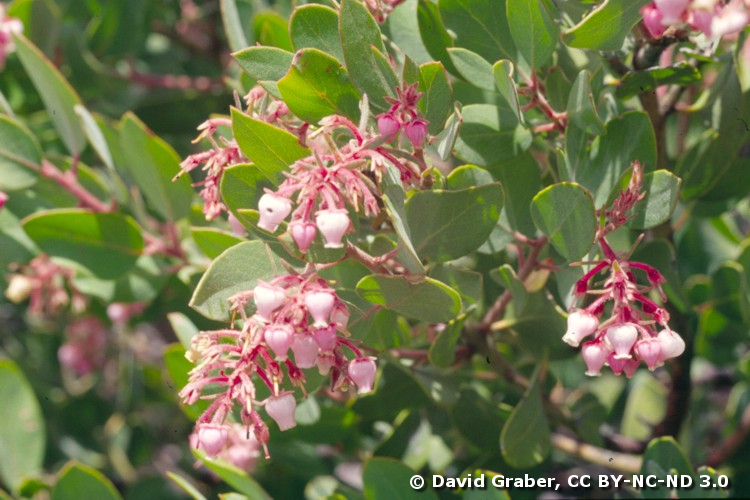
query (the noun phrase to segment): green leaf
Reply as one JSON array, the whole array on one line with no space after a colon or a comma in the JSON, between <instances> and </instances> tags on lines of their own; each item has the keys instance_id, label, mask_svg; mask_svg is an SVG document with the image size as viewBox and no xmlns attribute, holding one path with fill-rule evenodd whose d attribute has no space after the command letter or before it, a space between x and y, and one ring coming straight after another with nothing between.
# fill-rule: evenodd
<instances>
[{"instance_id":1,"label":"green leaf","mask_svg":"<svg viewBox=\"0 0 750 500\"><path fill-rule=\"evenodd\" d=\"M229 248L245 240L244 239L214 228L192 228L191 233L196 243L203 253L212 260Z\"/></svg>"},{"instance_id":2,"label":"green leaf","mask_svg":"<svg viewBox=\"0 0 750 500\"><path fill-rule=\"evenodd\" d=\"M256 80L269 81L278 81L287 73L295 55L285 50L274 47L253 46L231 54L239 64L250 76Z\"/></svg>"},{"instance_id":3,"label":"green leaf","mask_svg":"<svg viewBox=\"0 0 750 500\"><path fill-rule=\"evenodd\" d=\"M367 94L370 106L375 110L380 112L388 110L388 105L384 98L388 95L394 95L394 90L388 82L395 79L395 73L391 78L384 75L373 54L371 46L384 54L386 53L379 27L365 6L356 0L342 0L339 21L339 31L347 69L353 83L362 94Z\"/></svg>"},{"instance_id":4,"label":"green leaf","mask_svg":"<svg viewBox=\"0 0 750 500\"><path fill-rule=\"evenodd\" d=\"M262 241L249 241L235 245L224 252L216 258L200 280L191 299L190 306L208 318L220 321L227 321L231 316L228 299L237 293L243 291L251 291L256 285L259 280L269 280L276 276L279 271L284 269L279 258L272 254ZM247 308L252 308L253 304L249 303Z\"/></svg>"},{"instance_id":5,"label":"green leaf","mask_svg":"<svg viewBox=\"0 0 750 500\"><path fill-rule=\"evenodd\" d=\"M493 67L493 74L496 87L518 119L519 123L525 126L525 120L520 108L516 84L513 79L514 67L512 61L506 60L499 60Z\"/></svg>"},{"instance_id":6,"label":"green leaf","mask_svg":"<svg viewBox=\"0 0 750 500\"><path fill-rule=\"evenodd\" d=\"M458 139L462 123L463 123L463 117L461 113L462 109L460 103L456 101L454 104L454 111L450 116L442 132L436 136L431 145L435 150L440 158L444 161L448 160L453 152L456 143Z\"/></svg>"},{"instance_id":7,"label":"green leaf","mask_svg":"<svg viewBox=\"0 0 750 500\"><path fill-rule=\"evenodd\" d=\"M278 86L284 100L294 114L307 122L316 123L321 119L332 114L338 114L347 116L355 121L359 119L359 106L360 94L350 80L350 76L347 71L337 59L317 49L312 48L299 51L295 56L288 73L278 82Z\"/></svg>"},{"instance_id":8,"label":"green leaf","mask_svg":"<svg viewBox=\"0 0 750 500\"><path fill-rule=\"evenodd\" d=\"M495 83L492 65L480 56L475 53L463 48L449 48L447 50L451 59L461 76L468 82L482 89L495 91Z\"/></svg>"},{"instance_id":9,"label":"green leaf","mask_svg":"<svg viewBox=\"0 0 750 500\"><path fill-rule=\"evenodd\" d=\"M62 470L59 478L52 491L51 496L52 500L116 500L122 498L113 485L102 473L89 466L75 462L69 462Z\"/></svg>"},{"instance_id":10,"label":"green leaf","mask_svg":"<svg viewBox=\"0 0 750 500\"><path fill-rule=\"evenodd\" d=\"M457 292L439 281L430 278L419 276L394 276L372 275L364 278L357 284L357 292L363 298L371 302L394 310L409 318L432 323L446 322L456 317L461 309L461 299Z\"/></svg>"},{"instance_id":11,"label":"green leaf","mask_svg":"<svg viewBox=\"0 0 750 500\"><path fill-rule=\"evenodd\" d=\"M224 29L230 49L233 51L237 51L249 46L249 39L253 39L252 26L243 27L242 19L250 17L248 16L243 16L240 11L242 10L238 4L237 0L220 0L221 8L221 12Z\"/></svg>"},{"instance_id":12,"label":"green leaf","mask_svg":"<svg viewBox=\"0 0 750 500\"><path fill-rule=\"evenodd\" d=\"M424 268L413 245L411 238L411 231L407 219L405 205L406 194L405 194L398 170L397 168L389 164L386 168L382 183L383 202L387 213L392 223L403 249L399 254L399 259L412 273L424 274Z\"/></svg>"},{"instance_id":13,"label":"green leaf","mask_svg":"<svg viewBox=\"0 0 750 500\"><path fill-rule=\"evenodd\" d=\"M542 394L539 379L539 367L530 381L530 386L504 425L500 438L500 447L503 458L510 466L521 469L532 467L543 462L548 455L551 447L551 435L548 422L545 415L542 400Z\"/></svg>"},{"instance_id":14,"label":"green leaf","mask_svg":"<svg viewBox=\"0 0 750 500\"><path fill-rule=\"evenodd\" d=\"M629 222L629 226L638 229L647 229L658 225L669 220L676 206L679 195L681 180L667 170L658 170L644 176L643 183L643 189L646 193L645 198L634 207L634 218Z\"/></svg>"},{"instance_id":15,"label":"green leaf","mask_svg":"<svg viewBox=\"0 0 750 500\"><path fill-rule=\"evenodd\" d=\"M36 47L23 37L19 36L13 36L14 42L20 60L38 92L60 137L71 155L78 156L83 150L86 144L86 138L73 106L82 104L80 98L52 62L47 59Z\"/></svg>"},{"instance_id":16,"label":"green leaf","mask_svg":"<svg viewBox=\"0 0 750 500\"><path fill-rule=\"evenodd\" d=\"M506 159L517 155L529 148L532 140L531 133L520 125L514 113L509 109L486 104L477 104L462 107L463 122L455 148L455 154L463 161L481 166L488 166L497 164Z\"/></svg>"},{"instance_id":17,"label":"green leaf","mask_svg":"<svg viewBox=\"0 0 750 500\"><path fill-rule=\"evenodd\" d=\"M189 378L189 372L194 368L194 364L187 359L185 355L190 346L186 347L178 343L174 343L164 347L164 365L175 388L175 393L187 385ZM204 399L199 399L194 405L186 405L181 402L179 404L180 409L192 420L197 420L209 407L211 401Z\"/></svg>"},{"instance_id":18,"label":"green leaf","mask_svg":"<svg viewBox=\"0 0 750 500\"><path fill-rule=\"evenodd\" d=\"M2 250L0 253L0 268L7 269L9 264L29 261L38 251L33 243L23 229L17 217L8 209L0 210L0 247Z\"/></svg>"},{"instance_id":19,"label":"green leaf","mask_svg":"<svg viewBox=\"0 0 750 500\"><path fill-rule=\"evenodd\" d=\"M694 66L686 61L681 61L674 65L666 67L655 67L640 71L631 71L625 74L619 83L616 89L616 94L619 98L624 99L646 92L652 91L657 87L663 85L673 85L686 86L699 81L702 77L701 72Z\"/></svg>"},{"instance_id":20,"label":"green leaf","mask_svg":"<svg viewBox=\"0 0 750 500\"><path fill-rule=\"evenodd\" d=\"M186 478L180 475L173 472L167 472L166 475L176 484L184 491L194 500L207 500L205 496Z\"/></svg>"},{"instance_id":21,"label":"green leaf","mask_svg":"<svg viewBox=\"0 0 750 500\"><path fill-rule=\"evenodd\" d=\"M207 467L238 492L245 495L249 498L255 500L270 500L271 498L261 485L252 478L244 471L231 464L219 459L208 458L202 450L198 450L192 449L193 455Z\"/></svg>"},{"instance_id":22,"label":"green leaf","mask_svg":"<svg viewBox=\"0 0 750 500\"><path fill-rule=\"evenodd\" d=\"M563 34L563 42L571 47L577 48L606 51L615 51L621 49L627 35L641 18L640 9L651 0L605 0L575 26Z\"/></svg>"},{"instance_id":23,"label":"green leaf","mask_svg":"<svg viewBox=\"0 0 750 500\"><path fill-rule=\"evenodd\" d=\"M650 441L643 456L641 474L646 475L655 474L659 479L666 480L668 475L681 475L690 476L694 474L693 468L684 452L675 440L670 436L653 439ZM663 482L658 484L656 489L645 488L641 491L644 498L663 498L670 495L671 488L667 488ZM678 498L683 498L683 489L677 487ZM655 473L659 468L662 473ZM658 465L657 469L653 465Z\"/></svg>"},{"instance_id":24,"label":"green leaf","mask_svg":"<svg viewBox=\"0 0 750 500\"><path fill-rule=\"evenodd\" d=\"M81 105L75 105L74 110L78 117L85 134L89 142L99 157L110 170L114 172L114 162L105 136L95 119L87 109Z\"/></svg>"},{"instance_id":25,"label":"green leaf","mask_svg":"<svg viewBox=\"0 0 750 500\"><path fill-rule=\"evenodd\" d=\"M457 76L458 72L452 63L446 48L453 46L453 39L446 30L440 17L438 6L430 0L418 0L417 15L418 26L421 38L430 56L438 61L442 62L446 69L453 74Z\"/></svg>"},{"instance_id":26,"label":"green leaf","mask_svg":"<svg viewBox=\"0 0 750 500\"><path fill-rule=\"evenodd\" d=\"M185 315L179 312L167 313L167 318L173 330L183 347L182 354L191 348L191 340L199 331L192 321Z\"/></svg>"},{"instance_id":27,"label":"green leaf","mask_svg":"<svg viewBox=\"0 0 750 500\"><path fill-rule=\"evenodd\" d=\"M3 424L0 428L0 476L4 484L15 490L22 484L24 476L40 473L43 464L46 432L42 413L31 385L16 364L8 360L0 360L0 396L2 403L0 411L0 418Z\"/></svg>"},{"instance_id":28,"label":"green leaf","mask_svg":"<svg viewBox=\"0 0 750 500\"><path fill-rule=\"evenodd\" d=\"M497 487L490 486L494 477L504 477L503 474L487 470L476 469L473 474L475 478L483 474L488 485L488 487L484 489L470 489L465 491L462 496L462 500L512 500L506 489Z\"/></svg>"},{"instance_id":29,"label":"green leaf","mask_svg":"<svg viewBox=\"0 0 750 500\"><path fill-rule=\"evenodd\" d=\"M316 48L334 57L344 63L344 56L338 31L339 17L336 11L326 6L310 4L301 6L294 10L290 19L290 35L295 50L306 48Z\"/></svg>"},{"instance_id":30,"label":"green leaf","mask_svg":"<svg viewBox=\"0 0 750 500\"><path fill-rule=\"evenodd\" d=\"M479 247L489 236L499 217L503 202L502 188L498 182L457 191L447 191L439 190L415 192L406 204L406 214L411 232L411 238L418 256L436 262L442 262L463 256Z\"/></svg>"},{"instance_id":31,"label":"green leaf","mask_svg":"<svg viewBox=\"0 0 750 500\"><path fill-rule=\"evenodd\" d=\"M631 387L622 417L621 431L625 436L636 439L648 439L651 435L652 429L663 419L666 412L666 405L667 391L663 384L648 371L638 371L630 382Z\"/></svg>"},{"instance_id":32,"label":"green leaf","mask_svg":"<svg viewBox=\"0 0 750 500\"><path fill-rule=\"evenodd\" d=\"M573 85L568 101L567 108L568 116L572 123L581 129L592 134L600 135L605 132L604 126L597 113L590 85L590 73L586 70L582 70L578 75Z\"/></svg>"},{"instance_id":33,"label":"green leaf","mask_svg":"<svg viewBox=\"0 0 750 500\"><path fill-rule=\"evenodd\" d=\"M455 348L463 329L463 321L456 320L452 320L438 333L435 339L430 346L428 355L430 362L437 367L444 369L448 368L452 365L455 358Z\"/></svg>"},{"instance_id":34,"label":"green leaf","mask_svg":"<svg viewBox=\"0 0 750 500\"><path fill-rule=\"evenodd\" d=\"M373 457L366 462L363 472L363 479L365 496L366 500L378 500L388 498L397 498L401 500L438 500L435 494L429 487L419 491L409 488L409 481L415 475L414 471L402 463L392 459ZM425 482L429 483L430 477L426 475Z\"/></svg>"},{"instance_id":35,"label":"green leaf","mask_svg":"<svg viewBox=\"0 0 750 500\"><path fill-rule=\"evenodd\" d=\"M539 166L531 153L526 152L491 168L495 178L501 181L503 185L510 188L504 191L505 197L503 211L499 223L507 225L512 229L533 237L537 231L531 217L530 209L531 201L541 188L540 171Z\"/></svg>"},{"instance_id":36,"label":"green leaf","mask_svg":"<svg viewBox=\"0 0 750 500\"><path fill-rule=\"evenodd\" d=\"M25 163L39 167L42 162L42 154L41 149L36 139L29 130L20 123L7 116L0 116L0 190L19 190L29 188L35 184L38 176Z\"/></svg>"},{"instance_id":37,"label":"green leaf","mask_svg":"<svg viewBox=\"0 0 750 500\"><path fill-rule=\"evenodd\" d=\"M455 34L455 46L468 49L480 55L488 61L496 61L500 59L516 59L516 51L506 17L506 0L439 0L438 4L441 17L447 29Z\"/></svg>"},{"instance_id":38,"label":"green leaf","mask_svg":"<svg viewBox=\"0 0 750 500\"><path fill-rule=\"evenodd\" d=\"M222 176L220 189L222 198L228 209L237 216L237 211L241 209L257 208L259 200L266 188L270 189L274 188L274 185L259 168L252 164L238 164L226 168Z\"/></svg>"},{"instance_id":39,"label":"green leaf","mask_svg":"<svg viewBox=\"0 0 750 500\"><path fill-rule=\"evenodd\" d=\"M131 217L113 213L93 213L79 209L58 209L31 215L22 221L25 231L40 249L51 256L66 259L81 265L100 278L107 279L115 278L130 270L135 264L143 249L143 238L139 227Z\"/></svg>"},{"instance_id":40,"label":"green leaf","mask_svg":"<svg viewBox=\"0 0 750 500\"><path fill-rule=\"evenodd\" d=\"M288 170L290 165L299 159L310 155L310 150L300 145L297 137L286 131L274 126L248 116L236 109L232 109L232 127L234 135L242 152L272 181L277 185L284 180L282 173Z\"/></svg>"},{"instance_id":41,"label":"green leaf","mask_svg":"<svg viewBox=\"0 0 750 500\"><path fill-rule=\"evenodd\" d=\"M289 51L293 51L286 19L277 13L272 11L265 11L256 14L253 20L253 26L257 40L262 45L276 47Z\"/></svg>"},{"instance_id":42,"label":"green leaf","mask_svg":"<svg viewBox=\"0 0 750 500\"><path fill-rule=\"evenodd\" d=\"M549 11L552 7L552 3L545 0L515 0L507 2L507 20L513 40L519 51L532 68L538 68L546 63L555 50L559 36L559 30L558 25Z\"/></svg>"},{"instance_id":43,"label":"green leaf","mask_svg":"<svg viewBox=\"0 0 750 500\"><path fill-rule=\"evenodd\" d=\"M150 206L165 220L175 221L189 216L193 193L189 176L184 175L173 182L173 178L180 172L180 158L171 146L155 135L133 114L128 111L121 122L120 137L128 172L142 192Z\"/></svg>"},{"instance_id":44,"label":"green leaf","mask_svg":"<svg viewBox=\"0 0 750 500\"><path fill-rule=\"evenodd\" d=\"M458 190L470 188L485 184L491 184L494 180L492 174L486 169L473 165L462 165L452 170L446 178L446 188L450 190Z\"/></svg>"},{"instance_id":45,"label":"green leaf","mask_svg":"<svg viewBox=\"0 0 750 500\"><path fill-rule=\"evenodd\" d=\"M491 271L490 276L502 286L511 293L514 306L517 310L523 310L525 306L527 298L527 292L525 287L516 274L515 270L508 264L504 264L499 269Z\"/></svg>"},{"instance_id":46,"label":"green leaf","mask_svg":"<svg viewBox=\"0 0 750 500\"><path fill-rule=\"evenodd\" d=\"M593 243L597 225L593 201L590 194L578 184L572 183L559 183L548 187L537 194L532 201L531 214L534 222L538 229L548 237L551 243L558 252L569 261L580 259L589 251Z\"/></svg>"},{"instance_id":47,"label":"green leaf","mask_svg":"<svg viewBox=\"0 0 750 500\"><path fill-rule=\"evenodd\" d=\"M98 278L88 273L81 272L76 275L74 283L79 292L97 298L106 303L115 302L146 302L154 300L169 279L169 275L163 271L166 265L161 256L147 255L140 255L134 267L114 280Z\"/></svg>"}]
</instances>

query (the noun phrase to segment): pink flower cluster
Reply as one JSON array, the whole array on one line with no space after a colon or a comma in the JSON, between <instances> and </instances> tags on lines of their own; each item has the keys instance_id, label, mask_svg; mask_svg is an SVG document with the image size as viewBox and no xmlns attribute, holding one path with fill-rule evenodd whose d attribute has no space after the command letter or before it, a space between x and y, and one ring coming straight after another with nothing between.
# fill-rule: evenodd
<instances>
[{"instance_id":1,"label":"pink flower cluster","mask_svg":"<svg viewBox=\"0 0 750 500\"><path fill-rule=\"evenodd\" d=\"M270 431L257 410L262 406L283 432L295 426L296 401L293 392L283 389L286 380L303 391L306 378L302 370L316 367L322 375L330 374L334 391L342 389L355 384L360 394L372 391L376 370L374 358L365 356L345 336L349 315L347 306L324 281L314 274L280 276L267 283L259 282L252 291L239 293L231 299L233 311L242 317L244 328L201 332L193 338L191 351L186 356L197 364L180 396L186 404L193 404L200 399L213 400L196 425L197 443L211 457L224 448L229 432L226 419L235 405L239 404L242 423L265 450ZM256 313L249 317L245 311L252 298ZM347 359L344 348L353 353L354 359ZM261 381L265 388L256 388L256 380Z\"/></svg>"},{"instance_id":2,"label":"pink flower cluster","mask_svg":"<svg viewBox=\"0 0 750 500\"><path fill-rule=\"evenodd\" d=\"M406 185L416 182L422 171L418 158L406 152L388 147L385 143L392 142L402 127L416 149L426 141L427 123L418 113L416 105L421 95L413 85L398 91L399 98L395 100L391 110L378 118L379 134L374 134L367 129L365 119L359 128L347 118L335 115L324 118L319 125L323 127L312 134L314 155L296 161L285 180L276 191L267 190L258 202L259 218L258 227L273 233L291 213L288 230L300 251L306 253L319 231L326 248L340 248L344 246L343 239L352 227L347 206L358 212L362 206L365 217L379 214L380 191L375 181L382 175L387 161L399 170L402 183ZM338 131L348 133L352 139L340 147L335 145L331 135Z\"/></svg>"},{"instance_id":3,"label":"pink flower cluster","mask_svg":"<svg viewBox=\"0 0 750 500\"><path fill-rule=\"evenodd\" d=\"M733 0L726 2L719 0L655 0L641 9L644 24L652 37L662 36L667 29L680 27L686 25L695 30L701 31L708 37L717 38L740 31L750 23L750 0Z\"/></svg>"},{"instance_id":4,"label":"pink flower cluster","mask_svg":"<svg viewBox=\"0 0 750 500\"><path fill-rule=\"evenodd\" d=\"M28 310L31 315L40 316L53 316L69 305L74 312L79 313L85 310L87 303L86 297L77 290L73 283L75 272L52 261L46 255L42 254L32 260L17 273L9 276L5 295L12 303L20 303L27 299L30 301Z\"/></svg>"},{"instance_id":5,"label":"pink flower cluster","mask_svg":"<svg viewBox=\"0 0 750 500\"><path fill-rule=\"evenodd\" d=\"M208 456L222 459L245 471L252 472L260 455L260 444L253 434L248 434L240 424L234 423L229 423L222 425L206 423L198 425L189 440L192 448L204 450Z\"/></svg>"},{"instance_id":6,"label":"pink flower cluster","mask_svg":"<svg viewBox=\"0 0 750 500\"><path fill-rule=\"evenodd\" d=\"M65 330L65 341L58 351L58 359L62 368L80 376L90 373L102 367L106 361L107 327L94 316L72 320Z\"/></svg>"},{"instance_id":7,"label":"pink flower cluster","mask_svg":"<svg viewBox=\"0 0 750 500\"><path fill-rule=\"evenodd\" d=\"M19 19L11 17L6 14L6 8L5 4L0 3L0 70L4 67L7 56L15 50L13 39L14 34L19 35L23 34L23 25Z\"/></svg>"},{"instance_id":8,"label":"pink flower cluster","mask_svg":"<svg viewBox=\"0 0 750 500\"><path fill-rule=\"evenodd\" d=\"M385 22L388 16L393 10L397 6L405 0L364 0L364 4L379 24L381 24Z\"/></svg>"}]
</instances>

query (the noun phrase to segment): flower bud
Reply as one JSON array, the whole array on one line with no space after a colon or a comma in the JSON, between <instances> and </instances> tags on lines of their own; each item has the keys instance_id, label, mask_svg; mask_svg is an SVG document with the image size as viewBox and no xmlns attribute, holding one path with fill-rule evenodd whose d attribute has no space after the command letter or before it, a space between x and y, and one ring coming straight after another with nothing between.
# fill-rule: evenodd
<instances>
[{"instance_id":1,"label":"flower bud","mask_svg":"<svg viewBox=\"0 0 750 500\"><path fill-rule=\"evenodd\" d=\"M252 441L249 440L245 443L240 442L234 444L228 449L226 454L228 461L240 469L246 471L248 471L253 468L259 455L257 442L253 437Z\"/></svg>"},{"instance_id":2,"label":"flower bud","mask_svg":"<svg viewBox=\"0 0 750 500\"><path fill-rule=\"evenodd\" d=\"M393 114L389 113L380 114L377 119L378 128L381 135L387 136L391 136L397 133L400 128L400 124Z\"/></svg>"},{"instance_id":3,"label":"flower bud","mask_svg":"<svg viewBox=\"0 0 750 500\"><path fill-rule=\"evenodd\" d=\"M626 359L619 359L615 358L614 353L610 353L607 359L607 363L610 367L615 375L621 375L626 365L630 360Z\"/></svg>"},{"instance_id":4,"label":"flower bud","mask_svg":"<svg viewBox=\"0 0 750 500\"><path fill-rule=\"evenodd\" d=\"M309 248L316 235L317 230L315 225L311 222L305 222L297 220L291 223L290 226L291 235L300 251L306 253Z\"/></svg>"},{"instance_id":5,"label":"flower bud","mask_svg":"<svg viewBox=\"0 0 750 500\"><path fill-rule=\"evenodd\" d=\"M660 37L665 32L665 27L662 23L663 15L661 11L653 5L647 5L640 10L643 17L643 21L646 28L650 35L654 38Z\"/></svg>"},{"instance_id":6,"label":"flower bud","mask_svg":"<svg viewBox=\"0 0 750 500\"><path fill-rule=\"evenodd\" d=\"M318 357L317 362L318 371L320 375L325 376L329 373L331 368L335 365L335 359L332 353L325 353L321 352Z\"/></svg>"},{"instance_id":7,"label":"flower bud","mask_svg":"<svg viewBox=\"0 0 750 500\"><path fill-rule=\"evenodd\" d=\"M712 37L712 32L711 28L714 15L713 11L709 11L693 9L691 13L690 23L693 28L704 33L707 37Z\"/></svg>"},{"instance_id":8,"label":"flower bud","mask_svg":"<svg viewBox=\"0 0 750 500\"><path fill-rule=\"evenodd\" d=\"M661 357L661 348L658 339L653 337L649 337L638 341L635 345L635 351L639 358L645 362L651 372L657 367L662 364L663 361Z\"/></svg>"},{"instance_id":9,"label":"flower bud","mask_svg":"<svg viewBox=\"0 0 750 500\"><path fill-rule=\"evenodd\" d=\"M6 203L9 197L8 196L5 192L0 191L0 209L2 209Z\"/></svg>"},{"instance_id":10,"label":"flower bud","mask_svg":"<svg viewBox=\"0 0 750 500\"><path fill-rule=\"evenodd\" d=\"M33 289L33 285L31 281L28 277L21 275L15 275L11 277L8 286L5 292L5 296L13 303L17 304L29 297Z\"/></svg>"},{"instance_id":11,"label":"flower bud","mask_svg":"<svg viewBox=\"0 0 750 500\"><path fill-rule=\"evenodd\" d=\"M320 348L317 342L309 335L295 335L295 338L291 348L294 354L294 360L297 367L303 369L314 367Z\"/></svg>"},{"instance_id":12,"label":"flower bud","mask_svg":"<svg viewBox=\"0 0 750 500\"><path fill-rule=\"evenodd\" d=\"M567 319L567 330L562 339L565 342L574 347L578 347L582 339L592 334L597 330L599 323L598 319L592 314L584 310L579 309L571 313Z\"/></svg>"},{"instance_id":13,"label":"flower bud","mask_svg":"<svg viewBox=\"0 0 750 500\"><path fill-rule=\"evenodd\" d=\"M675 332L667 329L664 329L659 332L657 336L661 350L661 357L662 361L668 359L676 357L682 354L685 349L685 343L681 336Z\"/></svg>"},{"instance_id":14,"label":"flower bud","mask_svg":"<svg viewBox=\"0 0 750 500\"><path fill-rule=\"evenodd\" d=\"M634 358L626 360L624 367L624 372L627 378L629 379L633 377L637 370L639 365L639 361Z\"/></svg>"},{"instance_id":15,"label":"flower bud","mask_svg":"<svg viewBox=\"0 0 750 500\"><path fill-rule=\"evenodd\" d=\"M408 138L414 147L422 147L425 141L427 134L427 123L424 119L417 118L405 125L405 133Z\"/></svg>"},{"instance_id":16,"label":"flower bud","mask_svg":"<svg viewBox=\"0 0 750 500\"><path fill-rule=\"evenodd\" d=\"M335 304L335 297L333 293L326 291L312 291L306 293L304 297L304 303L314 321L313 326L318 327L327 327L329 323L329 316Z\"/></svg>"},{"instance_id":17,"label":"flower bud","mask_svg":"<svg viewBox=\"0 0 750 500\"><path fill-rule=\"evenodd\" d=\"M326 326L315 330L313 334L313 338L322 351L327 352L331 352L336 348L338 337L335 328L331 326Z\"/></svg>"},{"instance_id":18,"label":"flower bud","mask_svg":"<svg viewBox=\"0 0 750 500\"><path fill-rule=\"evenodd\" d=\"M247 235L247 230L243 224L231 213L229 213L228 218L228 222L230 226L231 230L233 234L239 236L243 236Z\"/></svg>"},{"instance_id":19,"label":"flower bud","mask_svg":"<svg viewBox=\"0 0 750 500\"><path fill-rule=\"evenodd\" d=\"M587 367L586 375L591 376L601 376L600 372L610 353L610 349L604 342L598 341L591 341L583 344L582 351L582 355Z\"/></svg>"},{"instance_id":20,"label":"flower bud","mask_svg":"<svg viewBox=\"0 0 750 500\"><path fill-rule=\"evenodd\" d=\"M343 248L342 240L350 225L350 221L348 216L348 212L344 209L324 209L316 212L316 224L322 235L325 241L324 246L327 248Z\"/></svg>"},{"instance_id":21,"label":"flower bud","mask_svg":"<svg viewBox=\"0 0 750 500\"><path fill-rule=\"evenodd\" d=\"M296 404L295 398L291 392L287 392L276 396L270 396L265 402L265 407L268 414L278 425L281 431L284 431L295 427L297 423L295 418Z\"/></svg>"},{"instance_id":22,"label":"flower bud","mask_svg":"<svg viewBox=\"0 0 750 500\"><path fill-rule=\"evenodd\" d=\"M286 198L272 194L266 193L259 199L258 206L260 216L258 224L258 227L270 232L275 232L279 224L290 214L292 207L291 202Z\"/></svg>"},{"instance_id":23,"label":"flower bud","mask_svg":"<svg viewBox=\"0 0 750 500\"><path fill-rule=\"evenodd\" d=\"M253 290L253 297L256 307L258 316L267 321L270 320L272 313L282 306L286 300L286 295L283 288L260 282Z\"/></svg>"},{"instance_id":24,"label":"flower bud","mask_svg":"<svg viewBox=\"0 0 750 500\"><path fill-rule=\"evenodd\" d=\"M224 426L215 424L207 424L198 424L197 437L197 445L204 450L209 457L214 457L222 451L227 440L228 432Z\"/></svg>"},{"instance_id":25,"label":"flower bud","mask_svg":"<svg viewBox=\"0 0 750 500\"><path fill-rule=\"evenodd\" d=\"M290 347L292 346L294 339L293 333L289 327L285 325L272 325L266 328L264 335L265 342L274 353L278 361L283 361L287 359L287 354Z\"/></svg>"},{"instance_id":26,"label":"flower bud","mask_svg":"<svg viewBox=\"0 0 750 500\"><path fill-rule=\"evenodd\" d=\"M371 357L363 357L352 360L349 364L348 369L348 374L351 379L358 387L358 394L363 394L371 392L373 388L375 376L377 369L374 359Z\"/></svg>"},{"instance_id":27,"label":"flower bud","mask_svg":"<svg viewBox=\"0 0 750 500\"><path fill-rule=\"evenodd\" d=\"M721 10L718 15L714 16L711 22L711 36L717 38L741 31L750 21L750 14L743 8L735 4L730 3Z\"/></svg>"},{"instance_id":28,"label":"flower bud","mask_svg":"<svg viewBox=\"0 0 750 500\"><path fill-rule=\"evenodd\" d=\"M682 21L682 16L691 0L654 0L654 3L658 9L663 14L662 25L667 26L678 24Z\"/></svg>"},{"instance_id":29,"label":"flower bud","mask_svg":"<svg viewBox=\"0 0 750 500\"><path fill-rule=\"evenodd\" d=\"M638 329L632 324L628 323L624 323L609 327L606 332L606 338L612 346L615 352L615 358L620 359L629 359L631 356L630 352L638 336Z\"/></svg>"}]
</instances>

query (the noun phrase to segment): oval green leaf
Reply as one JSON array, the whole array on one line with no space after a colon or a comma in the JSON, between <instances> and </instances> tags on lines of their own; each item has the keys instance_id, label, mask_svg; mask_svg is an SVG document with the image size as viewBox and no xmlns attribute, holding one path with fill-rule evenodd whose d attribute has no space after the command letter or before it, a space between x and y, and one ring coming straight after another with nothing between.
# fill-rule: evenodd
<instances>
[{"instance_id":1,"label":"oval green leaf","mask_svg":"<svg viewBox=\"0 0 750 500\"><path fill-rule=\"evenodd\" d=\"M552 3L544 0L513 0L506 3L508 23L513 40L519 51L532 68L537 68L546 63L555 50L559 36L559 28L557 23L554 19L558 14L549 12L553 7Z\"/></svg>"},{"instance_id":2,"label":"oval green leaf","mask_svg":"<svg viewBox=\"0 0 750 500\"><path fill-rule=\"evenodd\" d=\"M0 190L19 190L29 188L36 183L38 176L27 165L41 166L42 154L41 149L36 139L28 129L15 120L7 116L0 116Z\"/></svg>"},{"instance_id":3,"label":"oval green leaf","mask_svg":"<svg viewBox=\"0 0 750 500\"><path fill-rule=\"evenodd\" d=\"M439 323L448 321L456 317L461 309L461 298L457 292L441 282L430 278L419 276L395 276L371 275L361 279L357 285L357 292L363 298L373 303L394 310L407 317L431 323Z\"/></svg>"},{"instance_id":4,"label":"oval green leaf","mask_svg":"<svg viewBox=\"0 0 750 500\"><path fill-rule=\"evenodd\" d=\"M402 463L393 459L377 457L373 457L364 465L363 476L365 499L370 500L376 500L388 498L396 498L406 500L438 500L432 489L426 488L420 491L414 490L408 486L411 478L415 475L414 471ZM426 476L425 482L429 482L430 477Z\"/></svg>"},{"instance_id":5,"label":"oval green leaf","mask_svg":"<svg viewBox=\"0 0 750 500\"><path fill-rule=\"evenodd\" d=\"M232 54L235 59L238 63L250 76L256 80L269 81L278 81L287 73L294 57L293 53L275 47L253 46Z\"/></svg>"},{"instance_id":6,"label":"oval green leaf","mask_svg":"<svg viewBox=\"0 0 750 500\"><path fill-rule=\"evenodd\" d=\"M336 11L326 6L310 4L298 7L292 14L290 20L290 36L295 50L307 48L315 48L333 56L341 62L345 62L338 31L339 17Z\"/></svg>"},{"instance_id":7,"label":"oval green leaf","mask_svg":"<svg viewBox=\"0 0 750 500\"><path fill-rule=\"evenodd\" d=\"M608 51L620 50L629 32L641 18L640 9L651 0L605 0L575 26L563 34L563 42L570 47L595 50Z\"/></svg>"},{"instance_id":8,"label":"oval green leaf","mask_svg":"<svg viewBox=\"0 0 750 500\"><path fill-rule=\"evenodd\" d=\"M93 468L86 465L74 462L70 462L61 471L59 478L52 491L51 500L118 500L122 498L113 485L102 473Z\"/></svg>"},{"instance_id":9,"label":"oval green leaf","mask_svg":"<svg viewBox=\"0 0 750 500\"><path fill-rule=\"evenodd\" d=\"M503 458L510 466L521 469L532 467L543 462L549 453L551 446L551 435L549 425L545 415L542 400L542 395L538 377L538 369L532 380L529 388L513 411L503 427L500 439L500 447Z\"/></svg>"}]
</instances>

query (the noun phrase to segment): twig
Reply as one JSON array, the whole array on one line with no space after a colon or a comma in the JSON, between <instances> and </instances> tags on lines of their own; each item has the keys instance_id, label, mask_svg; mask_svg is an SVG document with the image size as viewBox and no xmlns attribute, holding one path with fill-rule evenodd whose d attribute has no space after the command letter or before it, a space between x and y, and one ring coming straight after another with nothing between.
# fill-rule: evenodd
<instances>
[{"instance_id":1,"label":"twig","mask_svg":"<svg viewBox=\"0 0 750 500\"><path fill-rule=\"evenodd\" d=\"M715 449L711 451L706 460L706 465L710 467L717 468L733 457L740 447L743 445L750 435L750 406L745 408L738 426L734 432L721 441Z\"/></svg>"},{"instance_id":2,"label":"twig","mask_svg":"<svg viewBox=\"0 0 750 500\"><path fill-rule=\"evenodd\" d=\"M642 459L640 456L611 451L585 443L582 443L570 437L557 433L552 433L552 445L559 450L569 454L574 455L590 463L611 469L620 472L631 474L636 474L640 472L642 463Z\"/></svg>"}]
</instances>

